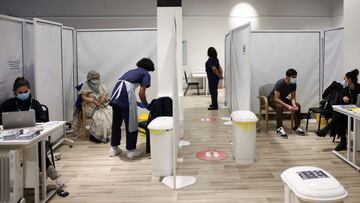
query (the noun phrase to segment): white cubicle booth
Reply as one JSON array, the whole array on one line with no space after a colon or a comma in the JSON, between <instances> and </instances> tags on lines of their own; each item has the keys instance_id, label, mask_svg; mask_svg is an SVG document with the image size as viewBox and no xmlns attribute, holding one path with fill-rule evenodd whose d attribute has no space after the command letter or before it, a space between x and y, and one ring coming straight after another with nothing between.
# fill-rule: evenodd
<instances>
[{"instance_id":1,"label":"white cubicle booth","mask_svg":"<svg viewBox=\"0 0 360 203\"><path fill-rule=\"evenodd\" d=\"M258 113L259 107L258 98L259 86L271 83L275 84L280 79L285 77L286 69L293 68L298 71L297 90L297 99L302 106L303 112L310 107L318 106L321 97L323 76L322 75L323 68L322 63L322 40L320 31L251 31L251 37L248 46L244 46L244 43L239 42L240 34L232 31L225 36L225 103L232 111L245 107L242 105L237 107L233 102L246 101L252 104L249 110ZM250 50L250 74L245 71L240 71L242 66L236 61L245 61L236 58L245 57L248 50ZM250 80L250 97L240 91L240 87L245 86ZM250 78L241 78L246 75ZM238 46L238 50L234 49Z\"/></svg>"}]
</instances>

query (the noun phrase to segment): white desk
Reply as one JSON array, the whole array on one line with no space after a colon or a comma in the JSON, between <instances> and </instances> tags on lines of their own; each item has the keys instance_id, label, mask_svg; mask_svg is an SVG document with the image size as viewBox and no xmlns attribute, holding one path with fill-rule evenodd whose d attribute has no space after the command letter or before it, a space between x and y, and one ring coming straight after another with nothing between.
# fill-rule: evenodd
<instances>
[{"instance_id":1,"label":"white desk","mask_svg":"<svg viewBox=\"0 0 360 203\"><path fill-rule=\"evenodd\" d=\"M40 134L34 138L27 140L6 140L0 139L0 148L7 149L17 149L22 148L24 156L24 188L34 188L35 203L46 202L57 191L53 191L47 194L46 180L47 178L46 169L46 153L41 153L42 182L43 184L41 193L47 195L42 195L42 198L40 200L40 194L39 171L38 148L37 143L41 142L41 148L42 152L45 152L45 142L48 137L55 131L61 129L65 125L66 121L51 121L40 125L38 125L44 127Z\"/></svg>"},{"instance_id":2,"label":"white desk","mask_svg":"<svg viewBox=\"0 0 360 203\"><path fill-rule=\"evenodd\" d=\"M191 77L194 78L201 78L203 82L203 86L205 93L206 97L208 94L208 90L207 85L208 87L207 76L206 71L192 71L191 73Z\"/></svg>"},{"instance_id":3,"label":"white desk","mask_svg":"<svg viewBox=\"0 0 360 203\"><path fill-rule=\"evenodd\" d=\"M352 111L347 109L340 105L336 105L332 106L334 111L338 112L347 116L348 121L348 125L347 130L348 128L347 139L347 149L346 156L345 156L338 152L334 150L333 153L337 156L345 161L358 170L360 170L360 167L358 163L356 163L356 154L358 149L360 149L360 142L358 142L360 131L360 113L356 113ZM351 129L351 121L353 118L353 129Z\"/></svg>"}]
</instances>

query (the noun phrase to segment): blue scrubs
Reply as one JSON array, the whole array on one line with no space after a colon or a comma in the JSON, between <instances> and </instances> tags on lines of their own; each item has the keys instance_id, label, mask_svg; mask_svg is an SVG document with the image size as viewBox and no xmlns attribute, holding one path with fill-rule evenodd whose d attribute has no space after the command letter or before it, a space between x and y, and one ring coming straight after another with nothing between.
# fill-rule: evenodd
<instances>
[{"instance_id":1,"label":"blue scrubs","mask_svg":"<svg viewBox=\"0 0 360 203\"><path fill-rule=\"evenodd\" d=\"M215 108L218 108L218 103L217 99L218 95L217 88L218 90L218 85L220 78L212 71L212 67L216 67L218 69L219 65L220 67L219 60L216 58L209 57L209 58L205 64L207 76L208 78L209 87L209 91L211 95L211 99L212 101L211 106Z\"/></svg>"},{"instance_id":2,"label":"blue scrubs","mask_svg":"<svg viewBox=\"0 0 360 203\"><path fill-rule=\"evenodd\" d=\"M126 149L131 150L136 149L138 131L129 132L129 103L127 90L125 85L123 85L121 90L120 97L111 99L110 104L112 106L113 110L112 133L111 142L111 146L119 146L121 138L121 129L122 121L125 120L126 136ZM137 68L128 71L122 76L114 87L112 95L118 88L122 81L126 81L131 83L135 85L135 84L139 84L146 87L146 88L150 87L151 80L151 76L145 69L141 68Z\"/></svg>"}]
</instances>

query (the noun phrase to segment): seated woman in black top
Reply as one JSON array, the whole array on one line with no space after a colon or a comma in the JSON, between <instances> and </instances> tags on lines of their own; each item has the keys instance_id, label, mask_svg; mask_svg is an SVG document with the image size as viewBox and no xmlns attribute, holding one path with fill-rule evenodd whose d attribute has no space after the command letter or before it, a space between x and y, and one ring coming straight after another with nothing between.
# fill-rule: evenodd
<instances>
[{"instance_id":1,"label":"seated woman in black top","mask_svg":"<svg viewBox=\"0 0 360 203\"><path fill-rule=\"evenodd\" d=\"M360 92L360 84L358 83L358 79L359 71L356 69L352 71L347 73L346 74L344 78L344 86L345 86L341 91L340 95L341 99L340 104L344 105L351 104L356 104L357 102L357 97ZM340 151L346 149L347 142L346 138L347 122L347 116L339 113L334 113L333 118L336 121L335 124L336 131L341 140L340 144L335 148L336 151Z\"/></svg>"},{"instance_id":2,"label":"seated woman in black top","mask_svg":"<svg viewBox=\"0 0 360 203\"><path fill-rule=\"evenodd\" d=\"M45 113L42 108L40 103L36 100L32 98L30 90L30 84L26 79L22 77L18 77L15 81L13 87L14 97L7 100L3 102L0 106L0 114L3 112L24 111L35 111L36 118L36 122L46 122L47 118ZM55 169L50 161L46 155L46 162L47 174L52 180L57 179L60 175ZM0 125L2 123L2 119L0 115ZM40 150L40 144L39 147ZM40 153L39 156L40 158Z\"/></svg>"}]
</instances>

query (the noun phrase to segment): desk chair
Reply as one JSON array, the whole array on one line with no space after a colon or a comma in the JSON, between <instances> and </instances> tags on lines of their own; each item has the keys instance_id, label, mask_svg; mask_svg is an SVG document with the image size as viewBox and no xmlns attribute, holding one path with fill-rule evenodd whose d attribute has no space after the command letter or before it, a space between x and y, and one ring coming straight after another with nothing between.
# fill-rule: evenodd
<instances>
[{"instance_id":1,"label":"desk chair","mask_svg":"<svg viewBox=\"0 0 360 203\"><path fill-rule=\"evenodd\" d=\"M172 99L169 97L161 97L157 99L154 99L149 105L150 113L147 121L143 121L138 123L138 127L143 129L146 133L146 153L150 153L150 133L148 128L148 124L153 120L158 117L163 116L173 116L172 107Z\"/></svg>"},{"instance_id":2,"label":"desk chair","mask_svg":"<svg viewBox=\"0 0 360 203\"><path fill-rule=\"evenodd\" d=\"M265 129L267 132L268 128L269 114L274 114L276 113L274 109L270 106L268 99L268 96L274 88L275 84L266 84L262 86L260 86L259 91L259 97L258 95L259 103L259 114L258 131L260 130L259 125L260 127L260 121L262 120L262 116L264 113L265 121ZM294 125L294 113L293 113L290 111L285 111L282 113L290 113L291 115L291 129L293 129Z\"/></svg>"},{"instance_id":3,"label":"desk chair","mask_svg":"<svg viewBox=\"0 0 360 203\"><path fill-rule=\"evenodd\" d=\"M186 72L184 70L185 81L187 85L186 89L185 90L184 95L185 97L188 90L189 90L190 86L196 86L197 90L197 94L200 95L199 88L199 83L197 82L189 82L188 79Z\"/></svg>"}]
</instances>

